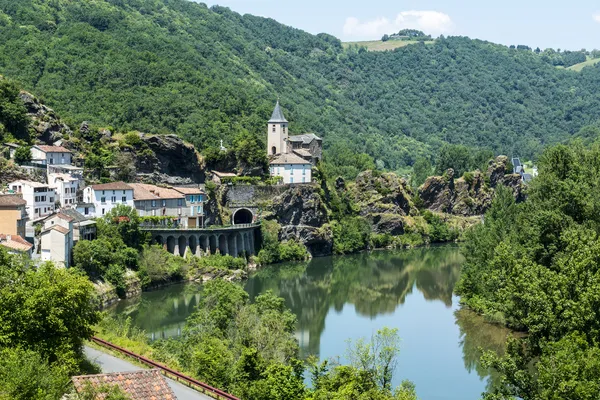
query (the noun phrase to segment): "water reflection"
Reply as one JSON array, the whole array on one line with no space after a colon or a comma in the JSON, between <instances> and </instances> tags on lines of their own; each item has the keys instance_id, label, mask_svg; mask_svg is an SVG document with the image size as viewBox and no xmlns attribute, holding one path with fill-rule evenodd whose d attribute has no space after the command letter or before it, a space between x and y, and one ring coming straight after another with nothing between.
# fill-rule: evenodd
<instances>
[{"instance_id":1,"label":"water reflection","mask_svg":"<svg viewBox=\"0 0 600 400\"><path fill-rule=\"evenodd\" d=\"M269 267L257 272L246 282L245 287L251 298L269 290L282 297L298 318L297 335L303 357L313 353L324 358L344 354L346 339L366 336L383 326L398 327L403 340L400 363L405 367L397 375L416 382L420 398L433 399L477 399L487 384L493 384L496 378L479 364L480 348L503 352L505 339L509 331L487 323L480 317L466 310L460 310L452 293L459 276L463 258L456 247L445 246L393 252L383 251L350 256L318 258L306 263L296 263ZM139 298L120 302L110 312L131 316L134 324L146 330L153 339L180 335L186 319L198 304L201 286L191 284L170 286L157 291L145 293Z\"/></svg>"},{"instance_id":2,"label":"water reflection","mask_svg":"<svg viewBox=\"0 0 600 400\"><path fill-rule=\"evenodd\" d=\"M320 338L324 328L324 322L330 309L341 312L345 304L352 304L359 315L371 318L381 315L394 313L397 308L416 287L428 301L441 301L448 307L452 307L452 291L458 279L462 257L455 247L434 247L405 251L364 253L352 256L317 258L304 267L296 264L285 265L260 271L247 282L246 289L252 298L268 289L284 298L287 304L298 317L298 327L303 355L320 353Z\"/></svg>"}]
</instances>

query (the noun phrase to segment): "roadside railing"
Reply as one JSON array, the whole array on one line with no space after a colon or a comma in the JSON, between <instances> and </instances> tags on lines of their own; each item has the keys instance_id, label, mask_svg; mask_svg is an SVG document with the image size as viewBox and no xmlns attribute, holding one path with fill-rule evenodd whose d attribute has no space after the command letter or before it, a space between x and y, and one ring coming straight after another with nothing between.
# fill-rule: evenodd
<instances>
[{"instance_id":1,"label":"roadside railing","mask_svg":"<svg viewBox=\"0 0 600 400\"><path fill-rule=\"evenodd\" d=\"M147 358L132 352L126 349L99 338L94 336L90 339L97 344L133 358L142 363L158 369L166 376L171 377L178 381L186 384L201 392L217 399L234 400L241 400L219 389L214 388L209 385L187 376L181 373Z\"/></svg>"},{"instance_id":2,"label":"roadside railing","mask_svg":"<svg viewBox=\"0 0 600 400\"><path fill-rule=\"evenodd\" d=\"M262 224L259 222L254 222L256 223L241 224L218 226L220 225L213 225L206 227L186 227L179 225L174 225L170 226L166 224L140 224L140 229L145 230L171 230L194 231L203 231L226 230L233 230L250 228L259 226Z\"/></svg>"}]
</instances>

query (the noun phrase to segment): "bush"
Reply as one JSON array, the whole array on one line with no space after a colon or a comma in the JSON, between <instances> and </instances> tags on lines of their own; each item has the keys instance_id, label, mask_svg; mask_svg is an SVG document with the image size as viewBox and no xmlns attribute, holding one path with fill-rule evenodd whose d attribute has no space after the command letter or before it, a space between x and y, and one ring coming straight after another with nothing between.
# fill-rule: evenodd
<instances>
[{"instance_id":1,"label":"bush","mask_svg":"<svg viewBox=\"0 0 600 400\"><path fill-rule=\"evenodd\" d=\"M155 245L149 246L144 246L139 258L139 270L138 275L144 288L157 284L164 283L170 281L177 281L186 277L189 267L186 261L182 258L171 254L165 250L159 245Z\"/></svg>"},{"instance_id":2,"label":"bush","mask_svg":"<svg viewBox=\"0 0 600 400\"><path fill-rule=\"evenodd\" d=\"M371 247L374 248L385 248L390 246L394 244L394 237L391 235L387 233L383 234L371 234Z\"/></svg>"},{"instance_id":3,"label":"bush","mask_svg":"<svg viewBox=\"0 0 600 400\"><path fill-rule=\"evenodd\" d=\"M17 164L29 163L32 159L32 156L30 148L22 146L22 147L17 148L15 152L14 159Z\"/></svg>"},{"instance_id":4,"label":"bush","mask_svg":"<svg viewBox=\"0 0 600 400\"><path fill-rule=\"evenodd\" d=\"M366 249L370 241L371 227L369 223L362 217L351 217L337 221L333 221L331 225L332 226L334 246L334 252L337 254L348 254Z\"/></svg>"},{"instance_id":5,"label":"bush","mask_svg":"<svg viewBox=\"0 0 600 400\"><path fill-rule=\"evenodd\" d=\"M429 239L431 243L440 242L445 242L455 240L458 238L458 232L454 229L450 228L446 222L439 216L435 214L428 210L423 211L423 216L429 226L428 229L428 233Z\"/></svg>"},{"instance_id":6,"label":"bush","mask_svg":"<svg viewBox=\"0 0 600 400\"><path fill-rule=\"evenodd\" d=\"M297 241L291 240L286 242L280 243L279 239L280 225L275 221L268 221L263 221L261 226L262 242L262 249L259 251L258 256L259 263L263 265L289 261L301 261L307 259L309 255L305 246Z\"/></svg>"}]
</instances>

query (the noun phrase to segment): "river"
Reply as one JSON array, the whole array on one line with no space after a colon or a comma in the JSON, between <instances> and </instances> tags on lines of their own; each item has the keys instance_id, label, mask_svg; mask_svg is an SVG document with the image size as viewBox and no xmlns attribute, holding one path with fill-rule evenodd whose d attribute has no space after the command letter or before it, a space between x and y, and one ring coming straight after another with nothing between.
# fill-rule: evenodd
<instances>
[{"instance_id":1,"label":"river","mask_svg":"<svg viewBox=\"0 0 600 400\"><path fill-rule=\"evenodd\" d=\"M381 327L398 328L402 340L398 366L394 379L394 385L398 385L404 378L414 381L421 400L476 400L492 380L478 362L480 347L501 352L508 330L485 323L482 318L466 310L461 310L453 290L458 279L463 259L456 246L441 246L401 251L380 251L349 256L317 258L307 263L285 264L267 267L253 274L244 286L251 298L270 289L283 298L298 318L297 336L303 357L313 354L323 359L337 357L343 362L348 339L368 338ZM139 298L122 301L108 311L112 313L130 316L134 324L144 329L154 339L179 335L187 317L194 309L200 296L201 286L193 284L171 286L160 290L144 293Z\"/></svg>"}]
</instances>

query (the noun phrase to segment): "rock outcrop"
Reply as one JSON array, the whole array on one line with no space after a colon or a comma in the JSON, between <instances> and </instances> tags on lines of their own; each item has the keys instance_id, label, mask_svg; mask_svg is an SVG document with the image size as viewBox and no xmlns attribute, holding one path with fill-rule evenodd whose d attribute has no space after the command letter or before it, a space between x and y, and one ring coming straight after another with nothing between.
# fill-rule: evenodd
<instances>
[{"instance_id":1,"label":"rock outcrop","mask_svg":"<svg viewBox=\"0 0 600 400\"><path fill-rule=\"evenodd\" d=\"M328 225L328 219L327 210L318 192L318 187L311 185L301 185L303 186L292 187L280 195L274 198L271 208L271 214L269 218L274 219L281 225L279 240L287 240L294 239L305 245L312 256L321 256L331 254L333 245L333 238L331 230Z\"/></svg>"},{"instance_id":2,"label":"rock outcrop","mask_svg":"<svg viewBox=\"0 0 600 400\"><path fill-rule=\"evenodd\" d=\"M38 140L46 144L52 144L66 136L69 136L73 133L70 127L60 121L54 110L44 105L35 97L30 93L22 91L20 96L26 108L31 121L30 127L35 131Z\"/></svg>"},{"instance_id":3,"label":"rock outcrop","mask_svg":"<svg viewBox=\"0 0 600 400\"><path fill-rule=\"evenodd\" d=\"M418 213L412 199L412 191L406 180L393 173L380 173L376 171L365 171L358 175L354 183L350 188L352 196L361 216L365 217L371 224L374 233L399 235L404 233L404 217ZM346 186L343 181L336 182L336 190L344 190Z\"/></svg>"},{"instance_id":4,"label":"rock outcrop","mask_svg":"<svg viewBox=\"0 0 600 400\"><path fill-rule=\"evenodd\" d=\"M142 145L135 152L135 162L138 179L145 182L162 183L166 183L176 185L198 183L204 182L205 174L202 164L201 158L192 145L183 141L182 139L175 135L157 135L141 134Z\"/></svg>"},{"instance_id":5,"label":"rock outcrop","mask_svg":"<svg viewBox=\"0 0 600 400\"><path fill-rule=\"evenodd\" d=\"M449 213L455 215L467 216L482 215L490 207L493 197L494 189L500 184L511 188L517 201L524 201L523 185L519 174L508 174L508 157L500 156L490 162L485 176L478 170L471 173L466 173L463 177L455 179L453 170L449 169L441 176L435 176L428 178L424 184L419 188L419 195L424 207L432 211Z\"/></svg>"}]
</instances>

